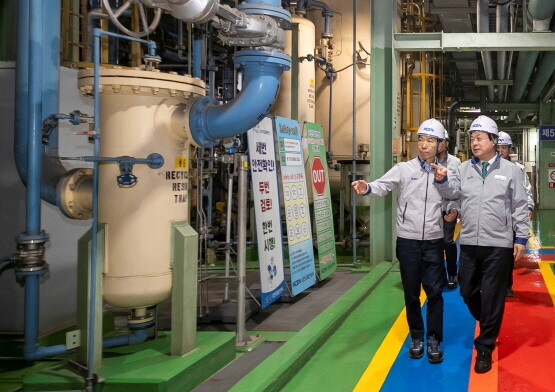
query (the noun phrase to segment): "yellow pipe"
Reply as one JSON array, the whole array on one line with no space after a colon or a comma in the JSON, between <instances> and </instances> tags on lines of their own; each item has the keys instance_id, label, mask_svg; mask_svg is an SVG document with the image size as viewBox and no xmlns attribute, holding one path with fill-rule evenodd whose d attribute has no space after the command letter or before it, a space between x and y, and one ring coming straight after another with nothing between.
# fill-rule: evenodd
<instances>
[{"instance_id":1,"label":"yellow pipe","mask_svg":"<svg viewBox=\"0 0 555 392\"><path fill-rule=\"evenodd\" d=\"M426 77L421 75L420 98L421 102L420 107L420 124L426 120L426 100L427 96L426 91ZM420 52L420 59L421 73L424 74L426 73L426 56L425 52Z\"/></svg>"}]
</instances>

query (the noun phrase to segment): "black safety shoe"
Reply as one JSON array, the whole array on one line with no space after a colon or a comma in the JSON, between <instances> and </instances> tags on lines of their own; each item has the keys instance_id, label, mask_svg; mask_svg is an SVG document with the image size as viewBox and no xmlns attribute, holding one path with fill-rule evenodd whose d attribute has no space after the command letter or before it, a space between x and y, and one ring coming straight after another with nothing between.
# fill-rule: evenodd
<instances>
[{"instance_id":1,"label":"black safety shoe","mask_svg":"<svg viewBox=\"0 0 555 392\"><path fill-rule=\"evenodd\" d=\"M474 369L476 373L485 373L491 370L492 365L491 352L490 350L479 350L477 353L475 365Z\"/></svg>"},{"instance_id":2,"label":"black safety shoe","mask_svg":"<svg viewBox=\"0 0 555 392\"><path fill-rule=\"evenodd\" d=\"M514 297L514 295L515 295L513 290L510 288L508 288L506 292L506 297Z\"/></svg>"},{"instance_id":3,"label":"black safety shoe","mask_svg":"<svg viewBox=\"0 0 555 392\"><path fill-rule=\"evenodd\" d=\"M449 276L447 285L448 289L452 290L457 288L458 283L457 276Z\"/></svg>"},{"instance_id":4,"label":"black safety shoe","mask_svg":"<svg viewBox=\"0 0 555 392\"><path fill-rule=\"evenodd\" d=\"M443 353L440 347L440 343L439 342L435 336L429 336L427 339L427 351L428 359L430 363L439 363L443 361Z\"/></svg>"},{"instance_id":5,"label":"black safety shoe","mask_svg":"<svg viewBox=\"0 0 555 392\"><path fill-rule=\"evenodd\" d=\"M413 338L411 344L409 348L409 357L413 359L417 359L422 357L423 355L423 343L422 339L418 338Z\"/></svg>"}]
</instances>

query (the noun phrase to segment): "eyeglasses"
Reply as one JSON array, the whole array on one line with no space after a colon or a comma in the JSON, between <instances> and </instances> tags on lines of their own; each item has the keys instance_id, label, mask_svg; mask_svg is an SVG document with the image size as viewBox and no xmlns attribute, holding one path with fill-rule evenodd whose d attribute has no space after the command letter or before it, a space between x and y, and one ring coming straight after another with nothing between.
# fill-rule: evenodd
<instances>
[{"instance_id":1,"label":"eyeglasses","mask_svg":"<svg viewBox=\"0 0 555 392\"><path fill-rule=\"evenodd\" d=\"M423 145L428 144L426 145L431 145L436 144L436 139L431 138L429 139L420 139L419 137L418 142L418 144Z\"/></svg>"}]
</instances>

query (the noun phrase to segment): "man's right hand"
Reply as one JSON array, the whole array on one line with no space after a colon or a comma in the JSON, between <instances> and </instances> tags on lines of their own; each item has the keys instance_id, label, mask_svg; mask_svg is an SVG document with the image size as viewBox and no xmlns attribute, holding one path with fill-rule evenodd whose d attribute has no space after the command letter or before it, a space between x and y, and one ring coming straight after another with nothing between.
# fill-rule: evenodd
<instances>
[{"instance_id":1,"label":"man's right hand","mask_svg":"<svg viewBox=\"0 0 555 392\"><path fill-rule=\"evenodd\" d=\"M434 181L439 182L441 181L447 176L448 170L447 168L440 165L434 164L432 163L430 166L435 169Z\"/></svg>"},{"instance_id":2,"label":"man's right hand","mask_svg":"<svg viewBox=\"0 0 555 392\"><path fill-rule=\"evenodd\" d=\"M351 183L351 184L353 188L358 195L364 194L367 190L367 185L366 181L362 180L358 180Z\"/></svg>"}]
</instances>

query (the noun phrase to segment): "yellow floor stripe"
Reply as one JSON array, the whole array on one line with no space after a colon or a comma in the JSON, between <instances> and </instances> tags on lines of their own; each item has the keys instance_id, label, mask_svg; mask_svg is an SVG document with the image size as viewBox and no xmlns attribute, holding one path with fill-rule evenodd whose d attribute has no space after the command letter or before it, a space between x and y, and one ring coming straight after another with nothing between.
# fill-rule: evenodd
<instances>
[{"instance_id":1,"label":"yellow floor stripe","mask_svg":"<svg viewBox=\"0 0 555 392\"><path fill-rule=\"evenodd\" d=\"M542 274L544 281L554 305L555 307L555 276L550 266L550 261L542 261L537 264L539 264L539 268Z\"/></svg>"},{"instance_id":2,"label":"yellow floor stripe","mask_svg":"<svg viewBox=\"0 0 555 392\"><path fill-rule=\"evenodd\" d=\"M409 331L406 319L406 307L401 312L388 333L352 392L378 392L381 388L392 366L396 359ZM426 296L422 289L420 297L421 304L425 304Z\"/></svg>"}]
</instances>

